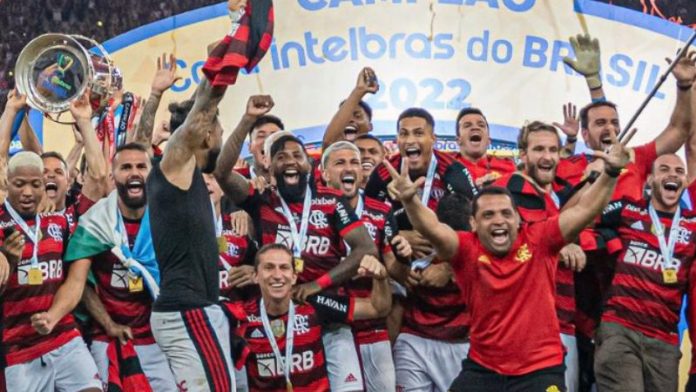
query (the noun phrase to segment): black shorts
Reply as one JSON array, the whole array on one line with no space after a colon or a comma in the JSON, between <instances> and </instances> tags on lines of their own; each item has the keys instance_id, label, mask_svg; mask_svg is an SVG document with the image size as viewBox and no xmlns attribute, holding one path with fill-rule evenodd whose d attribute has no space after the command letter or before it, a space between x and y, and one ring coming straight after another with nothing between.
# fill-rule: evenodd
<instances>
[{"instance_id":1,"label":"black shorts","mask_svg":"<svg viewBox=\"0 0 696 392\"><path fill-rule=\"evenodd\" d=\"M502 375L484 367L469 359L465 359L462 363L462 369L460 373L449 388L450 392L562 392L566 391L564 372L566 367L562 364L557 366L542 369L526 374L518 376L508 376Z\"/></svg>"}]
</instances>

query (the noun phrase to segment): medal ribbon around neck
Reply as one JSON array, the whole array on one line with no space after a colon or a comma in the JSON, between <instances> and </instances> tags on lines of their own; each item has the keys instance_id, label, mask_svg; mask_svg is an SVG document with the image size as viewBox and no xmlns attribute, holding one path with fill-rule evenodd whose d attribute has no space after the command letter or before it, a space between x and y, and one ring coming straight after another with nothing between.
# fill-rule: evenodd
<instances>
[{"instance_id":1,"label":"medal ribbon around neck","mask_svg":"<svg viewBox=\"0 0 696 392\"><path fill-rule=\"evenodd\" d=\"M282 361L286 383L290 387L287 389L291 390L291 386L290 375L292 363L292 355L294 340L295 314L295 306L291 299L289 303L288 317L285 342L285 356L283 360L275 336L271 327L269 317L267 313L263 297L260 301L260 312L263 325L266 336L270 344L276 359Z\"/></svg>"},{"instance_id":2,"label":"medal ribbon around neck","mask_svg":"<svg viewBox=\"0 0 696 392\"><path fill-rule=\"evenodd\" d=\"M31 261L32 268L38 268L38 250L39 248L41 219L38 213L35 216L35 223L33 232L26 223L26 222L14 208L10 204L6 199L4 204L12 219L19 225L21 229L31 241L34 244Z\"/></svg>"},{"instance_id":3,"label":"medal ribbon around neck","mask_svg":"<svg viewBox=\"0 0 696 392\"><path fill-rule=\"evenodd\" d=\"M297 258L301 257L302 247L307 233L312 197L310 186L308 184L306 188L299 233L298 231L294 217L288 205L280 194L278 193L281 203L284 215L288 222L293 243L292 247L293 251L293 256Z\"/></svg>"},{"instance_id":4,"label":"medal ribbon around neck","mask_svg":"<svg viewBox=\"0 0 696 392\"><path fill-rule=\"evenodd\" d=\"M681 210L678 205L677 209L673 217L668 242L665 240L664 229L655 209L652 203L650 203L648 210L655 232L659 245L661 254L663 258L663 262L662 266L663 270L668 269L673 269L677 270L679 268L672 268L672 260L679 230L679 224L681 216Z\"/></svg>"},{"instance_id":5,"label":"medal ribbon around neck","mask_svg":"<svg viewBox=\"0 0 696 392\"><path fill-rule=\"evenodd\" d=\"M427 207L430 197L434 179L435 172L437 167L437 160L434 152L431 156L429 166L427 172L426 179L421 197L421 203ZM401 165L407 164L402 156Z\"/></svg>"}]
</instances>

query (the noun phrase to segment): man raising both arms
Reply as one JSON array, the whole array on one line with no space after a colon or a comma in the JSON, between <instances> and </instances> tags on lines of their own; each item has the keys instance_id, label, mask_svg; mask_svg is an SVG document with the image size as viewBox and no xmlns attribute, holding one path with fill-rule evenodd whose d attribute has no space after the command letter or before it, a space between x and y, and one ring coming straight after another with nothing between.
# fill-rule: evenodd
<instances>
[{"instance_id":1,"label":"man raising both arms","mask_svg":"<svg viewBox=\"0 0 696 392\"><path fill-rule=\"evenodd\" d=\"M416 196L418 187L425 179L410 180L406 166L399 175L393 167L388 167L394 180L390 188L402 202L415 229L422 233L433 245L439 257L449 261L455 271L456 279L471 313L471 343L468 360L463 361L463 370L449 389L453 391L494 391L565 390L564 383L563 352L558 322L556 317L554 293L555 289L554 278L561 248L575 239L582 229L592 221L608 203L619 174L630 158L624 146L615 142L609 154L597 153L606 163L604 171L578 203L554 218L520 228L520 218L510 194L506 189L497 187L484 188L473 200L471 222L472 232L456 232L438 221L434 213L423 205Z\"/></svg>"}]
</instances>

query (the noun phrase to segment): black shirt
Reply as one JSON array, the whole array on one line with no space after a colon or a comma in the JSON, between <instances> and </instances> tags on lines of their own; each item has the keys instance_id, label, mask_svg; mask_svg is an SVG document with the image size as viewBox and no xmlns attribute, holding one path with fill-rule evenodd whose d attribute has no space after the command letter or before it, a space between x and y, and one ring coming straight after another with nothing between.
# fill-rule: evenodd
<instances>
[{"instance_id":1,"label":"black shirt","mask_svg":"<svg viewBox=\"0 0 696 392\"><path fill-rule=\"evenodd\" d=\"M160 169L160 164L155 164L147 180L147 192L150 211L150 220L153 243L161 274L160 295L153 305L153 311L164 312L179 311L208 306L217 303L219 295L218 250L211 204L208 191L201 172L198 168L195 169L190 189L185 191L170 183Z\"/></svg>"}]
</instances>

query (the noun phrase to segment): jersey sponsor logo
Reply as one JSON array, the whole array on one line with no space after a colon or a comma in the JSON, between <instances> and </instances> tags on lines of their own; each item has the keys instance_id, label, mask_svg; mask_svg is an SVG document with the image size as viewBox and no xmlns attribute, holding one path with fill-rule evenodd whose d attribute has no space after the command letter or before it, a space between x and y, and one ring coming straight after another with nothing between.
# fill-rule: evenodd
<instances>
[{"instance_id":1,"label":"jersey sponsor logo","mask_svg":"<svg viewBox=\"0 0 696 392\"><path fill-rule=\"evenodd\" d=\"M647 209L643 209L637 206L630 204L625 205L626 210L638 213L641 215L646 215L648 214ZM618 204L620 208L623 203L621 201L610 204L610 206L613 204Z\"/></svg>"},{"instance_id":2,"label":"jersey sponsor logo","mask_svg":"<svg viewBox=\"0 0 696 392\"><path fill-rule=\"evenodd\" d=\"M276 233L275 243L278 244L284 244L290 248L292 244L292 240L290 232L285 230L277 230Z\"/></svg>"},{"instance_id":3,"label":"jersey sponsor logo","mask_svg":"<svg viewBox=\"0 0 696 392\"><path fill-rule=\"evenodd\" d=\"M247 321L250 323L262 323L262 322L261 318L255 315L251 314L249 315L247 315Z\"/></svg>"},{"instance_id":4,"label":"jersey sponsor logo","mask_svg":"<svg viewBox=\"0 0 696 392\"><path fill-rule=\"evenodd\" d=\"M382 221L386 219L385 215L381 213L374 213L370 211L366 210L363 210L362 216L363 218L367 217L375 221Z\"/></svg>"},{"instance_id":5,"label":"jersey sponsor logo","mask_svg":"<svg viewBox=\"0 0 696 392\"><path fill-rule=\"evenodd\" d=\"M42 271L43 282L57 280L62 280L63 276L63 261L59 259L58 260L40 261L38 264L38 268ZM18 285L28 285L29 283L28 279L29 271L32 267L30 260L25 260L23 265L19 265L17 269L18 277Z\"/></svg>"},{"instance_id":6,"label":"jersey sponsor logo","mask_svg":"<svg viewBox=\"0 0 696 392\"><path fill-rule=\"evenodd\" d=\"M284 375L284 358L276 358L273 353L257 354L257 366L259 377L278 377ZM299 353L293 353L292 358L291 373L305 373L313 368L315 362L314 359L314 353L310 350Z\"/></svg>"},{"instance_id":7,"label":"jersey sponsor logo","mask_svg":"<svg viewBox=\"0 0 696 392\"><path fill-rule=\"evenodd\" d=\"M47 232L50 237L55 241L58 242L62 242L63 240L63 233L60 226L59 225L54 223L50 223L47 228Z\"/></svg>"},{"instance_id":8,"label":"jersey sponsor logo","mask_svg":"<svg viewBox=\"0 0 696 392\"><path fill-rule=\"evenodd\" d=\"M621 201L615 201L617 202L613 202L607 205L603 211L603 214L607 214L611 212L621 208L623 204L623 202ZM626 207L630 207L630 205Z\"/></svg>"},{"instance_id":9,"label":"jersey sponsor logo","mask_svg":"<svg viewBox=\"0 0 696 392\"><path fill-rule=\"evenodd\" d=\"M127 278L128 270L122 264L118 263L113 265L113 269L112 271L110 284L112 288L127 289L128 287L128 276Z\"/></svg>"},{"instance_id":10,"label":"jersey sponsor logo","mask_svg":"<svg viewBox=\"0 0 696 392\"><path fill-rule=\"evenodd\" d=\"M317 303L331 308L335 310L340 312L347 313L348 311L348 305L346 304L340 303L334 299L320 295L316 297Z\"/></svg>"},{"instance_id":11,"label":"jersey sponsor logo","mask_svg":"<svg viewBox=\"0 0 696 392\"><path fill-rule=\"evenodd\" d=\"M646 244L637 243L634 241L627 249L623 258L624 263L637 265L657 271L663 269L664 260L660 252L647 248ZM678 270L681 265L681 261L676 258L672 258L670 263L669 268L673 268Z\"/></svg>"},{"instance_id":12,"label":"jersey sponsor logo","mask_svg":"<svg viewBox=\"0 0 696 392\"><path fill-rule=\"evenodd\" d=\"M322 198L313 198L312 201L312 205L316 205L327 206L336 204L336 199L330 198L320 197Z\"/></svg>"},{"instance_id":13,"label":"jersey sponsor logo","mask_svg":"<svg viewBox=\"0 0 696 392\"><path fill-rule=\"evenodd\" d=\"M338 215L339 219L344 226L349 224L353 221L352 220L343 203L337 203L336 206L336 211Z\"/></svg>"},{"instance_id":14,"label":"jersey sponsor logo","mask_svg":"<svg viewBox=\"0 0 696 392\"><path fill-rule=\"evenodd\" d=\"M630 228L636 230L641 231L645 231L645 228L642 222L643 221L637 221L630 225Z\"/></svg>"},{"instance_id":15,"label":"jersey sponsor logo","mask_svg":"<svg viewBox=\"0 0 696 392\"><path fill-rule=\"evenodd\" d=\"M326 237L320 236L315 236L311 235L307 237L306 243L304 248L305 252L315 255L324 255L328 253L331 243L330 239Z\"/></svg>"},{"instance_id":16,"label":"jersey sponsor logo","mask_svg":"<svg viewBox=\"0 0 696 392\"><path fill-rule=\"evenodd\" d=\"M250 335L251 338L256 338L256 339L265 337L264 333L258 328L256 328Z\"/></svg>"},{"instance_id":17,"label":"jersey sponsor logo","mask_svg":"<svg viewBox=\"0 0 696 392\"><path fill-rule=\"evenodd\" d=\"M434 200L439 201L445 194L445 190L441 188L437 188L433 187L431 191L431 198Z\"/></svg>"},{"instance_id":18,"label":"jersey sponsor logo","mask_svg":"<svg viewBox=\"0 0 696 392\"><path fill-rule=\"evenodd\" d=\"M225 289L229 287L229 284L227 280L229 276L229 273L225 270L221 270L220 272L219 270L220 289Z\"/></svg>"},{"instance_id":19,"label":"jersey sponsor logo","mask_svg":"<svg viewBox=\"0 0 696 392\"><path fill-rule=\"evenodd\" d=\"M324 229L328 227L329 226L328 221L325 214L321 211L319 210L314 210L310 212L309 222L310 224L318 229Z\"/></svg>"}]
</instances>

